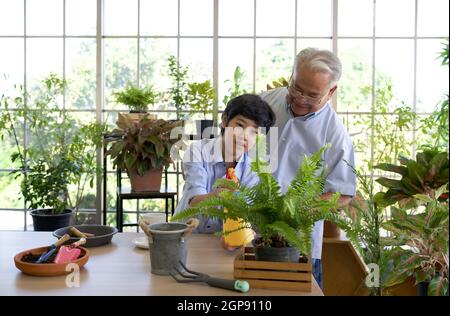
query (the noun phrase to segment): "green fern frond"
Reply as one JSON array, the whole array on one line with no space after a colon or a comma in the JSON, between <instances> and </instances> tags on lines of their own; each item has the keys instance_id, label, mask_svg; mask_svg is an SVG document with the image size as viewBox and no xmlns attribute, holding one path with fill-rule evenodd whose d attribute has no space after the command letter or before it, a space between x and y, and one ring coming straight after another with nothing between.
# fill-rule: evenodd
<instances>
[{"instance_id":1,"label":"green fern frond","mask_svg":"<svg viewBox=\"0 0 450 316\"><path fill-rule=\"evenodd\" d=\"M286 223L281 221L277 221L267 226L269 227L268 228L279 234L281 236L292 246L296 247L302 254L306 254L309 255L309 251L305 245L299 237L299 232L295 229L290 226Z\"/></svg>"}]
</instances>

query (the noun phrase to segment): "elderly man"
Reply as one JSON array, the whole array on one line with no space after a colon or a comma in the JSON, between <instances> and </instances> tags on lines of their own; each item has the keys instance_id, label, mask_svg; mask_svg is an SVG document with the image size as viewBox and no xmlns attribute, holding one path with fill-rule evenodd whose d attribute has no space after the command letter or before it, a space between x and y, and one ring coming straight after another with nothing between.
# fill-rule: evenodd
<instances>
[{"instance_id":1,"label":"elderly man","mask_svg":"<svg viewBox=\"0 0 450 316\"><path fill-rule=\"evenodd\" d=\"M344 205L349 203L356 190L356 176L346 162L354 166L354 152L351 140L343 124L331 106L329 102L337 88L337 84L341 74L342 66L338 58L331 51L308 48L303 50L296 56L289 86L263 92L261 96L271 107L276 115L275 129L278 128L278 159L274 175L280 183L281 188L284 193L296 174L304 155L311 155L328 143L332 145L324 152L323 159L328 174L322 198L327 199L335 192L341 192L341 198L340 202ZM315 223L313 234L312 256L313 274L318 283L322 288L322 269L321 258L323 235L323 220Z\"/></svg>"}]
</instances>

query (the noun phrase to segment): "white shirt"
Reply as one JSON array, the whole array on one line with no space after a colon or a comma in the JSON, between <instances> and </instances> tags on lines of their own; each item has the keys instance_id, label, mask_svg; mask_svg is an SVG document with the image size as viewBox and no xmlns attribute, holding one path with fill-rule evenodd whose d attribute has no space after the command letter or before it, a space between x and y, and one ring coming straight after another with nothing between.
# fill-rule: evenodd
<instances>
[{"instance_id":1,"label":"white shirt","mask_svg":"<svg viewBox=\"0 0 450 316\"><path fill-rule=\"evenodd\" d=\"M278 127L278 143L277 150L278 156L277 167L273 172L280 185L283 194L296 174L305 154L309 156L318 151L329 142L331 146L324 153L322 158L327 171L327 178L324 189L324 193L331 192L339 192L344 195L354 196L356 192L356 176L351 168L346 162L354 167L354 151L352 142L342 122L329 104L324 105L319 111L298 117L294 117L286 100L287 88L278 88L264 92L260 96L270 105L276 116L275 127ZM323 220L315 223L312 235L312 258L321 259L323 236Z\"/></svg>"}]
</instances>

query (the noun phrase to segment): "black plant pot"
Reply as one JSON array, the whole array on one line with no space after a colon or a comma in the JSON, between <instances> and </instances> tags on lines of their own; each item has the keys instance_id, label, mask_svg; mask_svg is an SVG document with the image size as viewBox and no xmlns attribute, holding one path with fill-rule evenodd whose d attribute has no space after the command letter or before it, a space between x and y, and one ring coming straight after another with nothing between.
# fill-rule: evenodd
<instances>
[{"instance_id":1,"label":"black plant pot","mask_svg":"<svg viewBox=\"0 0 450 316\"><path fill-rule=\"evenodd\" d=\"M284 262L299 262L299 252L297 248L293 247L280 247L282 248L274 247L264 247L258 246L260 247L255 247L255 259L258 261Z\"/></svg>"},{"instance_id":2,"label":"black plant pot","mask_svg":"<svg viewBox=\"0 0 450 316\"><path fill-rule=\"evenodd\" d=\"M428 290L429 282L419 282L416 287L417 291L417 296L428 296Z\"/></svg>"},{"instance_id":3,"label":"black plant pot","mask_svg":"<svg viewBox=\"0 0 450 316\"><path fill-rule=\"evenodd\" d=\"M35 231L53 231L60 228L69 226L73 215L74 214L73 210L67 209L63 213L59 214L52 214L53 210L51 209L37 209L31 211L31 215L33 219L33 225Z\"/></svg>"},{"instance_id":4,"label":"black plant pot","mask_svg":"<svg viewBox=\"0 0 450 316\"><path fill-rule=\"evenodd\" d=\"M200 129L199 134L202 135L202 139L203 137L203 132L207 129L208 129L207 133L211 134L211 132L215 134L216 132L213 128L212 130L209 128L214 127L214 121L212 120L201 120L200 123ZM210 135L205 135L208 136L212 136Z\"/></svg>"}]
</instances>

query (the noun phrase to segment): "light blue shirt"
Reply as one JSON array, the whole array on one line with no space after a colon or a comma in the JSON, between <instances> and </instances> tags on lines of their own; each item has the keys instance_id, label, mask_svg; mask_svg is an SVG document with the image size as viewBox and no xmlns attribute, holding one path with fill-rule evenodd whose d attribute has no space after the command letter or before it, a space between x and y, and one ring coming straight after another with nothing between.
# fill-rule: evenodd
<instances>
[{"instance_id":1,"label":"light blue shirt","mask_svg":"<svg viewBox=\"0 0 450 316\"><path fill-rule=\"evenodd\" d=\"M327 172L327 179L325 184L324 193L331 192L339 192L343 195L355 196L356 190L356 176L352 170L345 161L354 167L354 151L352 141L339 117L329 104L324 105L319 111L299 117L294 117L286 100L287 88L278 88L261 93L261 97L270 105L276 116L275 127L278 127L278 145L272 147L277 148L278 157L271 155L271 163L277 168L272 171L279 183L284 194L296 174L305 154L309 156L319 150L328 143L332 145L325 150L322 158ZM314 224L312 240L312 258L321 259L323 236L323 220ZM273 127L271 133L275 132Z\"/></svg>"},{"instance_id":2,"label":"light blue shirt","mask_svg":"<svg viewBox=\"0 0 450 316\"><path fill-rule=\"evenodd\" d=\"M226 172L226 168L222 153L221 137L214 139L202 139L191 144L186 151L183 157L183 170L185 181L182 197L175 211L175 215L188 207L190 199L195 196L206 194L212 191L214 182L218 179L225 178ZM259 181L259 177L251 169L251 160L246 152L244 153L237 162L235 169L235 173L241 184L248 186L255 186ZM222 220L209 219L203 216L199 216L200 223L196 231L200 233L210 233L222 230Z\"/></svg>"}]
</instances>

